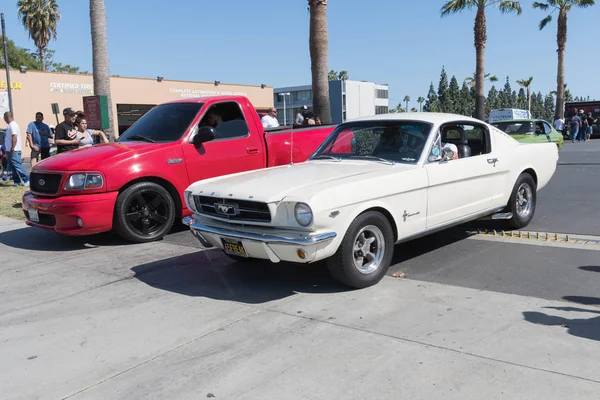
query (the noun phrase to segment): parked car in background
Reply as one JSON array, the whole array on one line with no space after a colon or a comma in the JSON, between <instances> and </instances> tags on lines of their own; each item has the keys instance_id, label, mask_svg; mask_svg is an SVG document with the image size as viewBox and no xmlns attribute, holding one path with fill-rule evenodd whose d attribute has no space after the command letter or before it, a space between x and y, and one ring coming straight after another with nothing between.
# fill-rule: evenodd
<instances>
[{"instance_id":1,"label":"parked car in background","mask_svg":"<svg viewBox=\"0 0 600 400\"><path fill-rule=\"evenodd\" d=\"M333 130L335 126L322 126L296 130L276 129L265 131L251 102L244 96L221 96L174 101L154 107L133 124L115 143L102 144L70 151L53 156L38 163L31 172L30 189L23 196L22 206L28 225L49 229L65 235L86 235L114 230L124 238L134 242L146 242L160 239L169 231L175 221L190 213L183 198L183 191L192 183L217 176L305 161Z\"/></svg>"},{"instance_id":2,"label":"parked car in background","mask_svg":"<svg viewBox=\"0 0 600 400\"><path fill-rule=\"evenodd\" d=\"M520 228L529 224L534 215L537 192L547 184L555 172L558 154L557 145L545 142L537 146L521 144L500 130L479 120L453 114L410 113L381 115L340 124L307 162L294 165L234 174L194 183L185 192L185 201L194 214L183 221L204 246L221 248L231 258L238 261L262 260L310 263L325 260L330 272L335 279L356 289L376 284L385 274L392 260L394 244L405 241L472 220L487 217L504 220L509 228ZM451 147L447 143L454 143L458 152L458 159Z\"/></svg>"},{"instance_id":3,"label":"parked car in background","mask_svg":"<svg viewBox=\"0 0 600 400\"><path fill-rule=\"evenodd\" d=\"M508 134L516 140L523 143L544 143L551 142L556 144L559 150L563 148L564 140L563 135L556 131L550 123L540 119L522 119L518 120L512 120L500 121L491 123L492 125Z\"/></svg>"}]
</instances>

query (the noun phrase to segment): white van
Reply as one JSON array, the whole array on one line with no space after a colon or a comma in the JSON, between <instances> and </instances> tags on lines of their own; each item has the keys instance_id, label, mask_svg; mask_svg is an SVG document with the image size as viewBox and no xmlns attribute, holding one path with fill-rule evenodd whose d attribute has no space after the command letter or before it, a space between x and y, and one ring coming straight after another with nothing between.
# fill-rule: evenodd
<instances>
[{"instance_id":1,"label":"white van","mask_svg":"<svg viewBox=\"0 0 600 400\"><path fill-rule=\"evenodd\" d=\"M513 120L532 119L531 114L528 110L514 109L494 109L496 110L491 110L489 115L488 122L491 123L500 121Z\"/></svg>"}]
</instances>

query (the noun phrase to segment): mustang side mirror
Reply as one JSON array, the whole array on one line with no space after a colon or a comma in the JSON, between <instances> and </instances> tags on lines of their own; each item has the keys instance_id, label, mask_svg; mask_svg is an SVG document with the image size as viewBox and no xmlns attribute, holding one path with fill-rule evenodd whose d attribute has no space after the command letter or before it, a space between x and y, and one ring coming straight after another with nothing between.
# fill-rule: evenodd
<instances>
[{"instance_id":1,"label":"mustang side mirror","mask_svg":"<svg viewBox=\"0 0 600 400\"><path fill-rule=\"evenodd\" d=\"M447 161L452 160L455 154L454 151L448 148L444 148L443 151L443 161Z\"/></svg>"},{"instance_id":2,"label":"mustang side mirror","mask_svg":"<svg viewBox=\"0 0 600 400\"><path fill-rule=\"evenodd\" d=\"M193 136L192 143L195 145L199 145L206 142L214 140L216 137L215 129L209 126L198 127L198 131L194 137Z\"/></svg>"}]
</instances>

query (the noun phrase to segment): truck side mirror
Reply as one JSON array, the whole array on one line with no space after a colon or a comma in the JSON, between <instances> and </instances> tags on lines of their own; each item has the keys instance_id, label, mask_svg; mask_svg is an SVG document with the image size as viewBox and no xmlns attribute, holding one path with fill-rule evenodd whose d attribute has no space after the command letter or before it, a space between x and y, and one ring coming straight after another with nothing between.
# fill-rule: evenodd
<instances>
[{"instance_id":1,"label":"truck side mirror","mask_svg":"<svg viewBox=\"0 0 600 400\"><path fill-rule=\"evenodd\" d=\"M195 145L200 145L200 144L214 140L216 137L215 129L209 126L201 126L203 127L199 127L198 132L194 136L191 142Z\"/></svg>"}]
</instances>

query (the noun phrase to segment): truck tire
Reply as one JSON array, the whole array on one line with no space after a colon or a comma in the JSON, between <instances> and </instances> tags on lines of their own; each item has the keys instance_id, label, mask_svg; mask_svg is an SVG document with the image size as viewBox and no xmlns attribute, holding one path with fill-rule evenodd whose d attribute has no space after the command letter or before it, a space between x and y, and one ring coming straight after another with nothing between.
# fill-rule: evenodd
<instances>
[{"instance_id":1,"label":"truck tire","mask_svg":"<svg viewBox=\"0 0 600 400\"><path fill-rule=\"evenodd\" d=\"M118 195L115 208L114 222L117 233L123 238L131 242L142 243L159 240L169 232L175 220L176 208L174 201L170 194L164 187L152 182L139 182L129 187Z\"/></svg>"},{"instance_id":2,"label":"truck tire","mask_svg":"<svg viewBox=\"0 0 600 400\"><path fill-rule=\"evenodd\" d=\"M527 173L522 173L518 178L515 184L509 200L507 210L513 214L512 218L506 221L507 225L509 229L519 229L528 225L531 221L534 215L535 211L537 196L537 190L535 182L532 176Z\"/></svg>"},{"instance_id":3,"label":"truck tire","mask_svg":"<svg viewBox=\"0 0 600 400\"><path fill-rule=\"evenodd\" d=\"M327 266L333 278L345 285L355 288L365 288L376 284L384 277L390 266L393 255L394 237L391 225L387 218L379 212L367 212L358 216L349 227L336 253L327 260Z\"/></svg>"}]
</instances>

